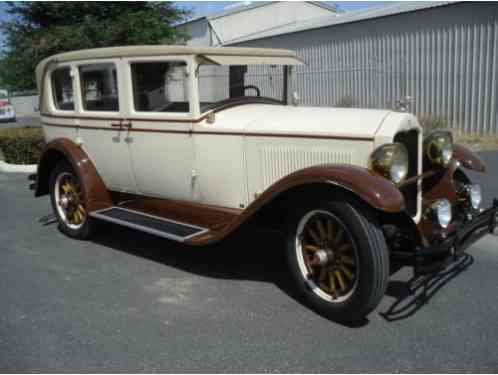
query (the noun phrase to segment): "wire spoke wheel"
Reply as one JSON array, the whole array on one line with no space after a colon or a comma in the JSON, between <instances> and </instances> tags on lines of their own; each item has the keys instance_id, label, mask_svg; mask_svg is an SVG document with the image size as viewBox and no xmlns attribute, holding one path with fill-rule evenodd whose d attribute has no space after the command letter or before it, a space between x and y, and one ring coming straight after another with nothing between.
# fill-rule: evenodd
<instances>
[{"instance_id":1,"label":"wire spoke wheel","mask_svg":"<svg viewBox=\"0 0 498 375\"><path fill-rule=\"evenodd\" d=\"M334 303L341 303L348 299L354 292L358 284L359 266L358 252L354 241L345 224L337 217L328 211L320 210L315 210L306 214L300 221L297 229L295 249L300 270L308 285L313 292L324 300Z\"/></svg>"},{"instance_id":2,"label":"wire spoke wheel","mask_svg":"<svg viewBox=\"0 0 498 375\"><path fill-rule=\"evenodd\" d=\"M77 177L72 174L67 172L63 172L56 176L54 192L56 207L60 217L69 228L74 229L79 229L85 223L87 216L83 201L83 195L81 185Z\"/></svg>"}]
</instances>

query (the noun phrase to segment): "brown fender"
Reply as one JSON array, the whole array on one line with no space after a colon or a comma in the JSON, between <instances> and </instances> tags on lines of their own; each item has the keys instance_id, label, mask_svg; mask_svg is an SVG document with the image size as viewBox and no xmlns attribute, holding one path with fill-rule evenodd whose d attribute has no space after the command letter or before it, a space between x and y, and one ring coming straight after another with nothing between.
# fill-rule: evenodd
<instances>
[{"instance_id":1,"label":"brown fender","mask_svg":"<svg viewBox=\"0 0 498 375\"><path fill-rule=\"evenodd\" d=\"M98 173L95 167L88 156L80 147L70 140L66 138L58 138L48 143L45 147L39 160L37 172L37 187L35 192L35 196L41 196L49 193L49 181L51 171L60 160L67 160L72 166L75 172L78 176L82 184L82 188L85 198L85 208L89 212L112 206L112 200L110 195Z\"/></svg>"},{"instance_id":2,"label":"brown fender","mask_svg":"<svg viewBox=\"0 0 498 375\"><path fill-rule=\"evenodd\" d=\"M398 213L405 210L404 197L398 188L390 181L364 168L350 165L324 165L306 168L295 172L283 178L272 185L254 201L232 222L214 236L210 234L194 238L186 243L193 245L203 245L216 242L225 237L236 229L271 201L290 189L313 184L328 184L342 188L357 196L375 209L388 213Z\"/></svg>"},{"instance_id":3,"label":"brown fender","mask_svg":"<svg viewBox=\"0 0 498 375\"><path fill-rule=\"evenodd\" d=\"M464 146L459 144L454 144L454 158L459 161L462 166L468 169L474 170L480 172L485 172L485 163L473 152Z\"/></svg>"}]
</instances>

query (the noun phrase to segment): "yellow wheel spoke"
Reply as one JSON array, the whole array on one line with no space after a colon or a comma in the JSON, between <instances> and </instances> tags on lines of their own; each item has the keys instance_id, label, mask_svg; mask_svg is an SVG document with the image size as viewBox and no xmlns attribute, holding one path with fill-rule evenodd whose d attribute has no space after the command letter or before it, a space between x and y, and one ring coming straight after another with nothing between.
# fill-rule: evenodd
<instances>
[{"instance_id":1,"label":"yellow wheel spoke","mask_svg":"<svg viewBox=\"0 0 498 375\"><path fill-rule=\"evenodd\" d=\"M333 295L335 295L337 291L337 288L335 279L334 274L333 272L329 272L329 279L331 291Z\"/></svg>"},{"instance_id":2,"label":"yellow wheel spoke","mask_svg":"<svg viewBox=\"0 0 498 375\"><path fill-rule=\"evenodd\" d=\"M327 220L327 238L330 240L334 239L333 238L333 225L331 220Z\"/></svg>"},{"instance_id":3,"label":"yellow wheel spoke","mask_svg":"<svg viewBox=\"0 0 498 375\"><path fill-rule=\"evenodd\" d=\"M322 222L318 219L316 221L318 230L322 239L322 240L326 238L326 234L325 229Z\"/></svg>"},{"instance_id":4,"label":"yellow wheel spoke","mask_svg":"<svg viewBox=\"0 0 498 375\"><path fill-rule=\"evenodd\" d=\"M352 246L351 243L348 243L341 245L338 249L339 252L344 252L348 250L353 247Z\"/></svg>"},{"instance_id":5,"label":"yellow wheel spoke","mask_svg":"<svg viewBox=\"0 0 498 375\"><path fill-rule=\"evenodd\" d=\"M81 221L81 217L79 211L75 211L74 214L74 220L76 224L79 224Z\"/></svg>"},{"instance_id":6,"label":"yellow wheel spoke","mask_svg":"<svg viewBox=\"0 0 498 375\"><path fill-rule=\"evenodd\" d=\"M338 280L340 285L342 291L343 289L343 292L346 288L346 285L344 280L340 271L335 271L334 273Z\"/></svg>"},{"instance_id":7,"label":"yellow wheel spoke","mask_svg":"<svg viewBox=\"0 0 498 375\"><path fill-rule=\"evenodd\" d=\"M339 227L336 234L336 238L334 239L334 243L337 244L341 242L344 236L344 229L341 227Z\"/></svg>"},{"instance_id":8,"label":"yellow wheel spoke","mask_svg":"<svg viewBox=\"0 0 498 375\"><path fill-rule=\"evenodd\" d=\"M85 210L81 204L78 205L78 210L82 216L85 216L86 214Z\"/></svg>"},{"instance_id":9,"label":"yellow wheel spoke","mask_svg":"<svg viewBox=\"0 0 498 375\"><path fill-rule=\"evenodd\" d=\"M304 245L304 250L312 252L315 252L320 250L320 248L316 246L310 245Z\"/></svg>"},{"instance_id":10,"label":"yellow wheel spoke","mask_svg":"<svg viewBox=\"0 0 498 375\"><path fill-rule=\"evenodd\" d=\"M346 264L348 264L354 266L355 264L354 259L351 257L344 255L342 255L341 258L342 262Z\"/></svg>"},{"instance_id":11,"label":"yellow wheel spoke","mask_svg":"<svg viewBox=\"0 0 498 375\"><path fill-rule=\"evenodd\" d=\"M321 242L318 236L313 230L312 228L308 227L308 232L313 239L318 246Z\"/></svg>"},{"instance_id":12,"label":"yellow wheel spoke","mask_svg":"<svg viewBox=\"0 0 498 375\"><path fill-rule=\"evenodd\" d=\"M352 280L354 276L352 272L343 264L340 265L340 270L344 273L349 280Z\"/></svg>"}]
</instances>

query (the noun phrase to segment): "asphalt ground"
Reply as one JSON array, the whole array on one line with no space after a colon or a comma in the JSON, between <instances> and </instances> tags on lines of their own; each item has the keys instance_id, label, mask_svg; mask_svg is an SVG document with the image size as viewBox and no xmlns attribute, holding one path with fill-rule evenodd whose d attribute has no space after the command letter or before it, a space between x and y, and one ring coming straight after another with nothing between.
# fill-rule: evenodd
<instances>
[{"instance_id":1,"label":"asphalt ground","mask_svg":"<svg viewBox=\"0 0 498 375\"><path fill-rule=\"evenodd\" d=\"M352 328L329 321L300 304L293 296L282 257L283 242L267 233L249 231L238 234L223 244L206 248L193 248L109 224L103 224L99 235L92 241L76 241L62 235L54 222L40 223L39 219L51 213L48 197L34 199L25 175L0 174L0 372L39 371L171 371L178 372L199 371L272 372L277 371L460 372L497 372L498 365L498 237L487 236L471 247L467 255L450 269L430 279L425 286L410 282L411 272L404 268L392 276L386 296L365 324ZM498 153L484 153L483 157L491 168L486 176L479 177L488 204L492 196L498 197Z\"/></svg>"}]
</instances>

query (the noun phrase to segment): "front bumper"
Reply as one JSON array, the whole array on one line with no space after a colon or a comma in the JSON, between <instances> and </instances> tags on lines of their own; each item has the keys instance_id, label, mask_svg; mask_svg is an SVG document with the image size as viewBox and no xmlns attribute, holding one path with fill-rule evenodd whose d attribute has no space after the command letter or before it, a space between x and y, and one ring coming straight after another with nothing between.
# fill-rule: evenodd
<instances>
[{"instance_id":1,"label":"front bumper","mask_svg":"<svg viewBox=\"0 0 498 375\"><path fill-rule=\"evenodd\" d=\"M498 199L495 199L491 208L487 209L472 217L473 218L455 226L454 230L446 234L445 236L428 247L419 249L407 259L405 257L405 262L413 266L415 274L426 274L435 272L462 255L467 248L487 234L492 233L498 230Z\"/></svg>"}]
</instances>

